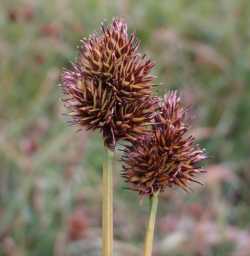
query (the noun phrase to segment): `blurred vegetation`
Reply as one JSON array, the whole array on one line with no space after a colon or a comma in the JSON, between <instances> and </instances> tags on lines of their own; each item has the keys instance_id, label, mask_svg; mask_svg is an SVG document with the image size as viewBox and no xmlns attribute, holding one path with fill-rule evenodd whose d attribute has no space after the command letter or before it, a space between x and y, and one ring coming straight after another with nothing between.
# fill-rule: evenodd
<instances>
[{"instance_id":1,"label":"blurred vegetation","mask_svg":"<svg viewBox=\"0 0 250 256\"><path fill-rule=\"evenodd\" d=\"M104 150L97 134L77 133L65 123L59 88L57 87L60 70L77 56L76 46L81 38L95 31L103 20L109 21L115 16L121 16L128 20L130 31L136 31L143 49L156 63L154 71L157 78L156 94L161 95L170 89L179 89L186 105L192 105L190 113L193 117L193 133L208 152L207 175L203 178L206 186L193 188L194 192L189 194L175 190L166 192L162 197L156 234L155 255L250 256L250 157L250 29L250 0L207 0L143 1L121 0L117 1L87 0L34 1L30 0L2 0L0 4L0 199L0 255L12 256L67 255L99 255L101 218L100 213L100 173ZM118 162L115 180L115 234L117 255L141 255L144 228L148 207L146 199L140 203L137 195L124 189L125 185L119 176L120 167Z\"/></svg>"}]
</instances>

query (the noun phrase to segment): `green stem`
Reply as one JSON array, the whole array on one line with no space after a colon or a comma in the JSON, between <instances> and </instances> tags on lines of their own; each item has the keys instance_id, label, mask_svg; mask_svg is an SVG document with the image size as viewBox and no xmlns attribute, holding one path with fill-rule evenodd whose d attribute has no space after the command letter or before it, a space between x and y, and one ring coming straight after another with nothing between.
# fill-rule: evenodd
<instances>
[{"instance_id":1,"label":"green stem","mask_svg":"<svg viewBox=\"0 0 250 256\"><path fill-rule=\"evenodd\" d=\"M148 223L146 235L145 239L144 252L144 256L150 256L152 255L153 247L154 234L156 215L157 215L158 201L158 192L154 194L153 195L151 199L151 204L150 215Z\"/></svg>"},{"instance_id":2,"label":"green stem","mask_svg":"<svg viewBox=\"0 0 250 256\"><path fill-rule=\"evenodd\" d=\"M113 152L107 149L106 154L106 161L103 166L103 191L102 196L103 200L102 215L102 255L105 256L112 256L113 246L113 189L112 170Z\"/></svg>"}]
</instances>

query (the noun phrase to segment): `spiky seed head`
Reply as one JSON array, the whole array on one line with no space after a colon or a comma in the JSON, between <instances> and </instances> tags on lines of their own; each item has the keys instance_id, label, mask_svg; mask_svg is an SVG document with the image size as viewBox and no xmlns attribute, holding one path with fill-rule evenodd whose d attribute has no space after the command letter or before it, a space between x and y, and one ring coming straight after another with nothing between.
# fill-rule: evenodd
<instances>
[{"instance_id":1,"label":"spiky seed head","mask_svg":"<svg viewBox=\"0 0 250 256\"><path fill-rule=\"evenodd\" d=\"M133 139L135 135L141 134L145 131L145 127L151 122L153 114L155 103L152 96L152 84L153 76L150 75L150 71L153 66L151 61L138 53L138 42L133 34L129 36L127 32L127 25L120 19L114 19L112 24L107 27L102 26L102 32L98 35L93 35L88 39L83 40L80 49L80 53L78 58L71 68L63 71L61 80L63 89L65 106L69 109L72 123L91 130L99 129L104 137L106 146L113 150L118 139Z\"/></svg>"},{"instance_id":2,"label":"spiky seed head","mask_svg":"<svg viewBox=\"0 0 250 256\"><path fill-rule=\"evenodd\" d=\"M99 36L95 35L92 36L88 39L83 40L80 49L79 64L84 73L84 75L101 79L103 84L111 89L116 100L121 102L128 101L133 101L139 97L151 96L152 90L152 84L153 76L149 74L154 65L145 55L141 55L138 51L139 43L136 39L134 34L128 35L127 29L127 25L122 19L114 19L112 24L108 27L102 26L102 32Z\"/></svg>"},{"instance_id":3,"label":"spiky seed head","mask_svg":"<svg viewBox=\"0 0 250 256\"><path fill-rule=\"evenodd\" d=\"M199 148L195 143L194 137L186 135L188 128L184 120L185 116L185 110L181 107L180 98L176 92L172 92L165 96L163 100L160 104L159 110L154 127L151 133L141 136L138 140L131 144L126 146L124 154L122 157L123 165L122 175L125 179L131 189L138 191L142 195L151 195L158 191L164 191L167 187L178 186L185 190L188 190L190 182L198 182L197 175L203 171L199 163L206 158L204 151Z\"/></svg>"}]
</instances>

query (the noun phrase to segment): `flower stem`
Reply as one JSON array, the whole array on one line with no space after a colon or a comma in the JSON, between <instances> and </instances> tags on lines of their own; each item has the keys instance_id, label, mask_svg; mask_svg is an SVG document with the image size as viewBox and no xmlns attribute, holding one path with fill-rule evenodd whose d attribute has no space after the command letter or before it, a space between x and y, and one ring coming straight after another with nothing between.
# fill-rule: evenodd
<instances>
[{"instance_id":1,"label":"flower stem","mask_svg":"<svg viewBox=\"0 0 250 256\"><path fill-rule=\"evenodd\" d=\"M150 256L152 255L153 247L154 234L156 215L157 215L158 201L158 192L156 193L154 193L152 197L150 199L151 206L150 209L150 215L148 223L146 235L145 239L144 252L144 256Z\"/></svg>"},{"instance_id":2,"label":"flower stem","mask_svg":"<svg viewBox=\"0 0 250 256\"><path fill-rule=\"evenodd\" d=\"M112 256L113 246L113 189L112 170L113 152L107 149L106 152L106 161L103 166L103 189L102 198L103 202L102 211L102 255L105 256Z\"/></svg>"}]
</instances>

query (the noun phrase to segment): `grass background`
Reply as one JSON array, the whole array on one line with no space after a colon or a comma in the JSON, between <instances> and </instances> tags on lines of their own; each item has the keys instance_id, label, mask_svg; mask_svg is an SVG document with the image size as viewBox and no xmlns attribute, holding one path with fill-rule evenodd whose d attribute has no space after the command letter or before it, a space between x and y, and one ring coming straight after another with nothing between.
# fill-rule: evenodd
<instances>
[{"instance_id":1,"label":"grass background","mask_svg":"<svg viewBox=\"0 0 250 256\"><path fill-rule=\"evenodd\" d=\"M131 32L135 31L141 42L141 48L156 64L154 72L160 85L154 93L161 95L171 89L179 89L184 103L192 106L190 114L193 118L193 133L208 152L207 175L203 177L205 187L193 186L194 193L188 194L178 190L169 190L161 196L156 233L155 255L189 256L193 255L250 256L250 172L249 168L250 138L250 2L246 0L189 0L143 1L121 0L117 1L85 0L71 1L67 0L43 1L19 0L2 0L0 4L0 190L0 255L12 256L65 255L100 255L101 200L100 175L104 149L98 134L78 133L66 124L63 115L64 109L59 99L58 78L62 67L66 67L77 55L76 46L81 38L94 32L103 20L110 22L113 17L120 16L126 18ZM136 194L124 189L125 185L119 175L120 166L119 161L116 165L115 184L115 227L116 255L142 255L142 246L148 207L147 199L141 202Z\"/></svg>"}]
</instances>

